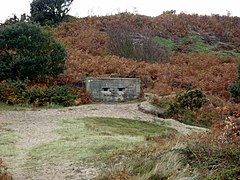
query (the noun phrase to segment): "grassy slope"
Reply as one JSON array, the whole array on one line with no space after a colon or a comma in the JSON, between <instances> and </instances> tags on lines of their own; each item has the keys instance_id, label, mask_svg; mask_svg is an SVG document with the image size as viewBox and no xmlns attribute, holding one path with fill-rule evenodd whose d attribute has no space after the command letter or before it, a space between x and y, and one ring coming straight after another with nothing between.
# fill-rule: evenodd
<instances>
[{"instance_id":1,"label":"grassy slope","mask_svg":"<svg viewBox=\"0 0 240 180\"><path fill-rule=\"evenodd\" d=\"M95 117L91 118L75 119L62 120L61 125L63 127L56 132L61 136L58 140L32 148L29 153L29 161L26 162L26 167L34 166L36 167L40 166L43 162L47 163L56 162L64 160L81 161L93 161L96 163L107 161L107 158L117 153L128 151L137 147L154 146L154 143L145 141L145 137L148 136L166 135L176 133L176 131L162 126L133 120L108 118L100 118Z\"/></svg>"},{"instance_id":2,"label":"grassy slope","mask_svg":"<svg viewBox=\"0 0 240 180\"><path fill-rule=\"evenodd\" d=\"M23 166L25 171L30 177L43 168L42 165L45 164L46 166L57 163L61 163L65 161L82 162L93 162L97 166L104 164L113 156L123 153L129 152L129 155L136 150L143 149L148 149L155 148L157 144L152 141L146 141L146 138L154 137L158 136L167 137L173 134L179 134L174 130L163 126L165 125L159 125L152 123L143 122L135 120L111 118L104 117L106 118L90 117L92 118L74 119L65 119L60 122L61 128L56 131L61 137L57 140L49 143L36 146L30 149L25 149L27 156L25 163ZM8 158L13 158L18 152L15 145L17 141L15 134L12 130L4 128L2 124L0 131L1 134L0 139L0 151L1 157Z\"/></svg>"},{"instance_id":3,"label":"grassy slope","mask_svg":"<svg viewBox=\"0 0 240 180\"><path fill-rule=\"evenodd\" d=\"M131 149L133 146L143 142L145 136L150 135L156 135L164 133L168 133L173 132L173 130L152 124L136 121L124 119L104 118L83 118L85 119L69 120L63 120L61 124L63 128L57 131L61 135L60 139L49 144L45 144L35 148L31 150L31 155L40 157L49 160L53 155L51 152L54 152L54 158L55 157L67 158L75 160L81 160L86 158L95 159L99 157L102 158L110 155L114 152Z\"/></svg>"}]
</instances>

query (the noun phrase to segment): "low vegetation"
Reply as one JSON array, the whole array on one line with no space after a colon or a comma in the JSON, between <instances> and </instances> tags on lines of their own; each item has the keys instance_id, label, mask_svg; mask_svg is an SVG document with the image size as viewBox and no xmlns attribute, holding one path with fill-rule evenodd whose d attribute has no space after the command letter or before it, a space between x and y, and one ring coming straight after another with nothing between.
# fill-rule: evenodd
<instances>
[{"instance_id":1,"label":"low vegetation","mask_svg":"<svg viewBox=\"0 0 240 180\"><path fill-rule=\"evenodd\" d=\"M34 167L41 166L41 164L37 164L33 159L38 159L38 162L55 162L64 160L81 161L86 161L93 162L97 165L105 164L106 160L113 155L118 153L132 150L136 147L140 147L144 148L149 146L154 146L154 142L146 141L146 138L161 136L167 137L173 134L178 135L175 130L158 125L135 120L110 118L87 117L82 119L68 119L64 120L59 124L63 127L56 132L61 136L58 140L45 144L33 147L27 156L31 157L25 165L27 166L35 164Z\"/></svg>"},{"instance_id":2,"label":"low vegetation","mask_svg":"<svg viewBox=\"0 0 240 180\"><path fill-rule=\"evenodd\" d=\"M193 167L198 169L203 179L231 179L236 180L240 178L239 173L240 175L240 133L239 135L240 129L240 119L229 117L224 122L219 125L215 125L209 133L196 136L190 141L188 141L186 149L183 149L183 152L186 154L188 163Z\"/></svg>"},{"instance_id":3,"label":"low vegetation","mask_svg":"<svg viewBox=\"0 0 240 180\"><path fill-rule=\"evenodd\" d=\"M10 157L16 155L16 144L15 146L16 140L16 135L13 130L5 128L1 123L0 126L0 134L1 132L0 141L0 153L3 158L3 156L6 157Z\"/></svg>"},{"instance_id":4,"label":"low vegetation","mask_svg":"<svg viewBox=\"0 0 240 180\"><path fill-rule=\"evenodd\" d=\"M237 79L235 83L230 85L229 87L229 91L231 95L234 99L236 102L240 102L240 62L239 60L238 67L238 75Z\"/></svg>"},{"instance_id":5,"label":"low vegetation","mask_svg":"<svg viewBox=\"0 0 240 180\"><path fill-rule=\"evenodd\" d=\"M84 104L90 101L90 95L82 89L74 88L70 88L66 86L62 86L47 84L36 84L32 85L29 81L2 81L0 84L0 101L10 105L31 105L35 107L44 106L56 105L65 106Z\"/></svg>"},{"instance_id":6,"label":"low vegetation","mask_svg":"<svg viewBox=\"0 0 240 180\"><path fill-rule=\"evenodd\" d=\"M62 128L57 132L62 136L59 140L33 148L31 151L30 155L48 159L52 154L52 150L55 149L54 156L59 155L58 158L67 158L71 159L78 160L89 158L93 160L99 159L100 160L105 157L109 156L114 153L133 148L136 145L140 145L144 140L144 136L156 136L160 134L168 134L175 131L174 130L148 123L134 120L123 119L105 118L100 118L88 118L67 120L63 120L61 123Z\"/></svg>"},{"instance_id":7,"label":"low vegetation","mask_svg":"<svg viewBox=\"0 0 240 180\"><path fill-rule=\"evenodd\" d=\"M169 61L169 54L168 49L162 46L154 40L154 39L148 31L147 31L143 33L142 34L126 27L120 27L122 28L117 28L109 31L108 34L109 38L107 43L108 45L107 46L110 52L114 55L121 57L154 63L154 62L161 63L165 63Z\"/></svg>"},{"instance_id":8,"label":"low vegetation","mask_svg":"<svg viewBox=\"0 0 240 180\"><path fill-rule=\"evenodd\" d=\"M16 148L15 144L16 142L16 138L15 133L11 130L4 127L4 125L0 124L0 135L1 133L0 140L0 180L12 180L12 175L10 174L6 165L1 158L3 157L5 158L14 156L16 152Z\"/></svg>"},{"instance_id":9,"label":"low vegetation","mask_svg":"<svg viewBox=\"0 0 240 180\"><path fill-rule=\"evenodd\" d=\"M99 176L99 179L133 179L165 179L170 178L174 179L183 177L194 176L194 173L191 173L190 168L182 160L186 158L179 152L182 148L181 144L177 143L179 140L179 136L173 133L169 134L161 135L153 137L146 137L146 141L157 143L157 146L137 147L129 151L118 153L114 155L108 159L106 167L102 170Z\"/></svg>"},{"instance_id":10,"label":"low vegetation","mask_svg":"<svg viewBox=\"0 0 240 180\"><path fill-rule=\"evenodd\" d=\"M150 103L157 107L162 113L159 113L158 117L159 116L163 118L172 118L184 123L187 124L206 127L210 128L213 124L217 123L222 121L223 116L222 112L218 109L214 107L213 102L218 101L216 100L208 99L204 93L200 90L196 89L189 89L173 95L162 97L156 96L156 95L149 99ZM219 104L220 103L222 102L218 100Z\"/></svg>"},{"instance_id":11,"label":"low vegetation","mask_svg":"<svg viewBox=\"0 0 240 180\"><path fill-rule=\"evenodd\" d=\"M180 138L170 134L166 136L161 136L150 138L148 140L153 141L160 144L154 148L150 146L143 148L138 148L124 153L118 154L109 159L108 163L109 165L109 169L102 171L104 172L100 177L103 179L119 178L120 179L167 179L193 178L198 179L239 179L239 174L240 170L239 165L240 154L239 149L239 127L239 119L230 118L220 125L216 126L207 133L198 134ZM119 161L124 162L122 165L118 165ZM121 159L118 161L115 159Z\"/></svg>"}]
</instances>

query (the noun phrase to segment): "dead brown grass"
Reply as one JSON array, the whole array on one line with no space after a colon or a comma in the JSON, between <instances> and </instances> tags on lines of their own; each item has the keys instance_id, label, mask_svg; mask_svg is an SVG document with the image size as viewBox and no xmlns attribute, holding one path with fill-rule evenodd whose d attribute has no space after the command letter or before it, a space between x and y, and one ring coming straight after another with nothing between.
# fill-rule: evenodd
<instances>
[{"instance_id":1,"label":"dead brown grass","mask_svg":"<svg viewBox=\"0 0 240 180\"><path fill-rule=\"evenodd\" d=\"M236 46L240 43L239 36L236 36L240 33L239 29L240 22L240 18L214 15L210 16L187 15L187 14L174 15L164 14L154 18L126 13L114 16L96 17L89 17L63 23L58 28L56 34L57 38L66 45L68 53L68 57L66 65L67 69L60 79L67 83L75 83L82 80L85 74L96 77L109 77L113 76L124 77L140 77L142 81L143 92L149 92L156 93L160 95L167 95L181 91L186 88L191 87L201 89L207 94L224 100L224 105L218 106L224 114L233 114L239 117L240 111L240 105L230 102L230 97L228 91L228 86L235 81L237 76L236 63L239 59L235 57L222 58L214 55L206 54L176 54L170 57L170 62L166 64L149 63L133 61L133 60L110 55L107 49L107 42L108 38L107 33L110 29L128 25L131 28L139 32L149 30L152 34L173 39L194 33L199 33L203 34L212 32L216 38Z\"/></svg>"}]
</instances>

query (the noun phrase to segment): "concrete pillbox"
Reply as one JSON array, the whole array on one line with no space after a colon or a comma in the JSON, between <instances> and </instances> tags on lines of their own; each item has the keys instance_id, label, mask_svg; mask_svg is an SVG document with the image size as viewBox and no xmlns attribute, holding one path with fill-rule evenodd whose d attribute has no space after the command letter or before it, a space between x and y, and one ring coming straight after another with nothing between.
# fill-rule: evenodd
<instances>
[{"instance_id":1,"label":"concrete pillbox","mask_svg":"<svg viewBox=\"0 0 240 180\"><path fill-rule=\"evenodd\" d=\"M86 78L85 83L86 81L86 90L91 93L92 97L97 100L110 101L122 101L136 99L140 96L141 87L140 89L141 82L139 78L96 78L88 77L90 78Z\"/></svg>"}]
</instances>

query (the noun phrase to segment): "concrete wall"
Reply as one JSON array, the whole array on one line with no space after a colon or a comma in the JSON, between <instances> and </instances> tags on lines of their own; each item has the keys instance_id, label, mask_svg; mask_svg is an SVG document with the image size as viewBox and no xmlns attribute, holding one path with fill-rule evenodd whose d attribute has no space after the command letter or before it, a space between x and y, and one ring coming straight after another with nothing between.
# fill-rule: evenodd
<instances>
[{"instance_id":1,"label":"concrete wall","mask_svg":"<svg viewBox=\"0 0 240 180\"><path fill-rule=\"evenodd\" d=\"M86 78L86 88L88 92L90 92L93 98L98 100L109 101L122 101L126 100L135 99L139 97L140 95L140 79L136 78Z\"/></svg>"}]
</instances>

